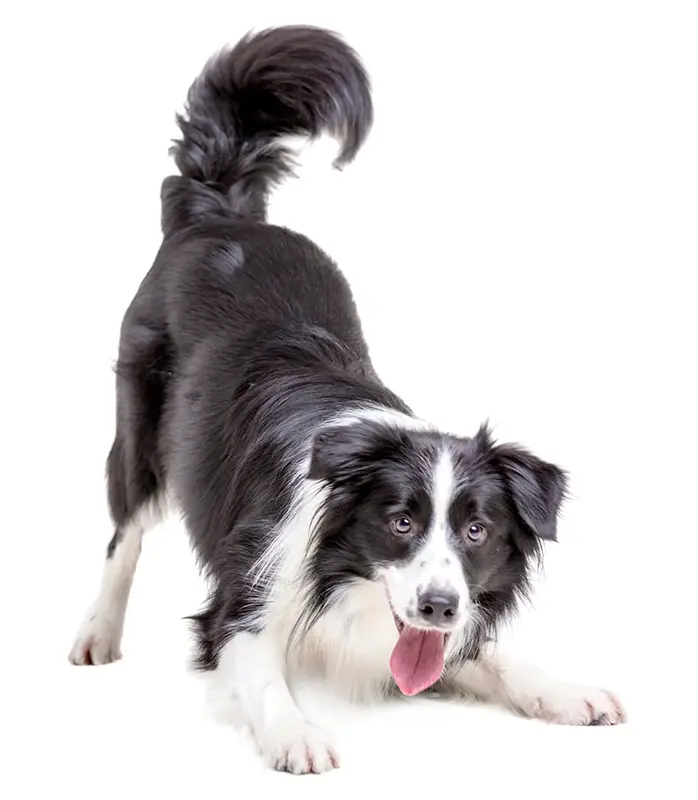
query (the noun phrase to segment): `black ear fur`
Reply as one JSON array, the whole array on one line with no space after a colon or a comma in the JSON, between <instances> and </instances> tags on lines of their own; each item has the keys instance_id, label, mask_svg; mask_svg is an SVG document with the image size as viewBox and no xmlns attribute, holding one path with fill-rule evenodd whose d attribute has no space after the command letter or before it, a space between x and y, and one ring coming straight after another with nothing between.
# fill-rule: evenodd
<instances>
[{"instance_id":1,"label":"black ear fur","mask_svg":"<svg viewBox=\"0 0 698 800\"><path fill-rule=\"evenodd\" d=\"M497 468L504 480L517 514L521 520L530 531L541 539L553 541L557 541L557 521L559 512L567 494L568 484L567 473L556 465L542 460L524 448L510 444L493 446L491 435L487 426L482 426L476 437L481 447L491 449Z\"/></svg>"},{"instance_id":2,"label":"black ear fur","mask_svg":"<svg viewBox=\"0 0 698 800\"><path fill-rule=\"evenodd\" d=\"M321 430L314 438L308 477L314 479L338 482L345 480L358 480L369 472L376 462L395 452L402 440L401 433L387 426L361 422L357 424L339 425Z\"/></svg>"}]
</instances>

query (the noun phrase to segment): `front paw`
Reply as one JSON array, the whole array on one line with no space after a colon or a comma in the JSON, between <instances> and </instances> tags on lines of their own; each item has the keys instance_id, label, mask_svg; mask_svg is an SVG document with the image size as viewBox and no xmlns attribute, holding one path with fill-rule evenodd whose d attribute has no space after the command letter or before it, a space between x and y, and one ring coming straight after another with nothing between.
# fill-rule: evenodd
<instances>
[{"instance_id":1,"label":"front paw","mask_svg":"<svg viewBox=\"0 0 698 800\"><path fill-rule=\"evenodd\" d=\"M339 759L325 731L305 721L287 726L281 726L267 732L262 738L259 744L265 763L274 770L296 774L319 774L339 767Z\"/></svg>"},{"instance_id":2,"label":"front paw","mask_svg":"<svg viewBox=\"0 0 698 800\"><path fill-rule=\"evenodd\" d=\"M621 724L627 722L627 715L621 703L614 694L604 689L565 683L558 683L546 686L525 699L519 705L521 710L528 716L541 719L554 724L592 726Z\"/></svg>"}]
</instances>

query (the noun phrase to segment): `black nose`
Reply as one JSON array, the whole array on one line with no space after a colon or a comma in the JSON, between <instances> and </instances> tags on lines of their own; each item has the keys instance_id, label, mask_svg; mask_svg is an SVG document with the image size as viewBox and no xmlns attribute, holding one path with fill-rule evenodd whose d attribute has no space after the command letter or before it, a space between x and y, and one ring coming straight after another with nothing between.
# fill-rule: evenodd
<instances>
[{"instance_id":1,"label":"black nose","mask_svg":"<svg viewBox=\"0 0 698 800\"><path fill-rule=\"evenodd\" d=\"M418 601L418 608L419 614L423 621L435 626L441 626L448 625L456 620L458 613L458 597L454 594L428 590L419 596Z\"/></svg>"}]
</instances>

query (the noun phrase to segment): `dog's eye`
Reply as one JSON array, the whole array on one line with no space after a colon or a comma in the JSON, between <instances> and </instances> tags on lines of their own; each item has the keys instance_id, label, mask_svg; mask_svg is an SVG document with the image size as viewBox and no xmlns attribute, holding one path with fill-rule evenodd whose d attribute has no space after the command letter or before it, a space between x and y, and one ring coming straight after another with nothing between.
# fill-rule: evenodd
<instances>
[{"instance_id":1,"label":"dog's eye","mask_svg":"<svg viewBox=\"0 0 698 800\"><path fill-rule=\"evenodd\" d=\"M405 516L401 516L392 521L392 527L395 532L402 535L406 534L410 532L412 528L412 522L409 517Z\"/></svg>"},{"instance_id":2,"label":"dog's eye","mask_svg":"<svg viewBox=\"0 0 698 800\"><path fill-rule=\"evenodd\" d=\"M469 539L474 542L480 542L485 538L486 534L486 529L482 525L478 524L470 524L467 530L467 534Z\"/></svg>"}]
</instances>

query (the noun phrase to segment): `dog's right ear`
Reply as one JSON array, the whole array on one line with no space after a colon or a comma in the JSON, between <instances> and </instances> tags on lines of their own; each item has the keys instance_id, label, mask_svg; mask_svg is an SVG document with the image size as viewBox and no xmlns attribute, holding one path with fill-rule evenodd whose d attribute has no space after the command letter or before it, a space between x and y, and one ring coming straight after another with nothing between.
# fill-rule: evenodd
<instances>
[{"instance_id":1,"label":"dog's right ear","mask_svg":"<svg viewBox=\"0 0 698 800\"><path fill-rule=\"evenodd\" d=\"M394 453L401 444L404 437L401 432L384 425L362 422L354 424L339 425L326 428L317 433L313 441L308 478L315 480L324 480L331 483L359 480L367 475L375 467L376 463Z\"/></svg>"}]
</instances>

